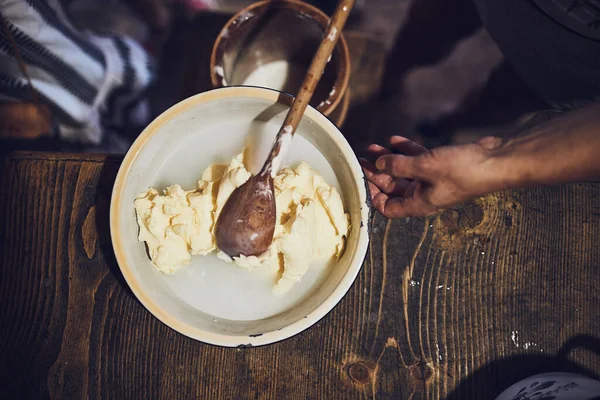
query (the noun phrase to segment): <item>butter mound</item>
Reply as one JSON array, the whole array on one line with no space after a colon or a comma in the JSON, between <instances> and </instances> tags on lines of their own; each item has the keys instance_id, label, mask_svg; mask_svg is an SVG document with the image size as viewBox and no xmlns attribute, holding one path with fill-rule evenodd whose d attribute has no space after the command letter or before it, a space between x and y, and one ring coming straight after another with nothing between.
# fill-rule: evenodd
<instances>
[{"instance_id":1,"label":"butter mound","mask_svg":"<svg viewBox=\"0 0 600 400\"><path fill-rule=\"evenodd\" d=\"M278 293L286 293L305 275L313 261L333 259L337 261L343 252L346 238L349 231L349 215L345 213L341 197L334 187L326 183L324 179L304 161L296 167L283 169L274 177L277 219L273 242L266 252L258 256L232 258L219 250L217 257L244 269L269 268L277 275L274 291ZM206 255L217 250L214 234L214 227L220 212L231 193L250 178L251 174L243 164L243 151L227 165L213 164L205 170L196 190L185 191L178 185L169 186L161 196L156 189L151 188L139 195L134 202L138 223L140 230L138 240L146 243L153 265L164 274L172 274L189 264L192 255Z\"/></svg>"}]
</instances>

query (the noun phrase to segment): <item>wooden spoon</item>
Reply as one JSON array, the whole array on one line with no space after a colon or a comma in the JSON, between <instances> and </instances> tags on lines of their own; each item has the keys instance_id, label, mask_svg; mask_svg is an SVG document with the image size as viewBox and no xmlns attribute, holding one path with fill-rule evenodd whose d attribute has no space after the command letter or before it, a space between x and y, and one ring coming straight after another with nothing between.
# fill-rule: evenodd
<instances>
[{"instance_id":1,"label":"wooden spoon","mask_svg":"<svg viewBox=\"0 0 600 400\"><path fill-rule=\"evenodd\" d=\"M282 158L290 145L291 140L318 83L354 4L355 0L340 0L320 45L305 76L301 89L295 98L287 115L276 137L270 153L259 173L251 178L245 183L233 191L224 206L217 221L215 232L217 247L232 257L243 255L248 256L257 256L265 252L272 243L276 221L276 207L273 178L278 172Z\"/></svg>"}]
</instances>

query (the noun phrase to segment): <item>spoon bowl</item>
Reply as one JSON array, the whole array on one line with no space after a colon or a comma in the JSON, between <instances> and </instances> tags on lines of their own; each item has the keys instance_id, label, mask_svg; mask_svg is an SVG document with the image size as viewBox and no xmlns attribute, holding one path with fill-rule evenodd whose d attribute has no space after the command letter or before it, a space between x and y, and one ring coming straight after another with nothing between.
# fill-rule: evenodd
<instances>
[{"instance_id":1,"label":"spoon bowl","mask_svg":"<svg viewBox=\"0 0 600 400\"><path fill-rule=\"evenodd\" d=\"M268 250L273 239L276 220L276 209L273 178L270 174L259 174L252 177L232 193L222 210L215 229L216 243L219 249L231 256L258 256Z\"/></svg>"}]
</instances>

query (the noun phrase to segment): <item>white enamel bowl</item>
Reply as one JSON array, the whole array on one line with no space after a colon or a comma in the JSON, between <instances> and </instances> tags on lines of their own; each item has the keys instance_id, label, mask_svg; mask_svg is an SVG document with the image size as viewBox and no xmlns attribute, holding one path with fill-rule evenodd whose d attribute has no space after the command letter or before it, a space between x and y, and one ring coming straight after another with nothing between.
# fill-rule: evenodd
<instances>
[{"instance_id":1,"label":"white enamel bowl","mask_svg":"<svg viewBox=\"0 0 600 400\"><path fill-rule=\"evenodd\" d=\"M259 346L286 339L310 327L332 310L348 291L360 270L368 247L369 206L363 173L355 154L338 128L319 112L309 106L298 129L285 164L306 160L321 173L328 182L337 186L351 221L351 229L344 254L338 262L310 271L290 294L270 299L272 282L266 284L261 272L247 272L219 260L214 256L192 256L192 265L173 275L165 275L154 269L148 258L144 244L137 241L138 230L133 205L135 197L150 186L161 189L176 182L186 189L194 188L205 167L214 162L227 162L249 142L249 135L265 142L270 141L281 124L291 101L290 97L269 89L248 87L227 87L196 95L173 106L150 124L137 139L125 157L117 176L112 195L110 222L112 241L117 261L128 284L141 303L157 318L176 331L203 342L223 346Z\"/></svg>"}]
</instances>

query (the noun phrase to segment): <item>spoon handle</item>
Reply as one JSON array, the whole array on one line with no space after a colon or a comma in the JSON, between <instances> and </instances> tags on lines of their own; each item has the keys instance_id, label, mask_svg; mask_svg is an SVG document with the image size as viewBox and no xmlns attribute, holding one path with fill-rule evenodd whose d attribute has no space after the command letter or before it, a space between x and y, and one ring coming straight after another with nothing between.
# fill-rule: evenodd
<instances>
[{"instance_id":1,"label":"spoon handle","mask_svg":"<svg viewBox=\"0 0 600 400\"><path fill-rule=\"evenodd\" d=\"M270 153L260 173L261 175L267 173L273 176L278 172L282 158L290 144L297 127L309 103L342 31L345 24L355 2L355 0L340 0L336 9L324 34L323 38L319 47L305 76L300 90L296 96L276 137Z\"/></svg>"}]
</instances>

